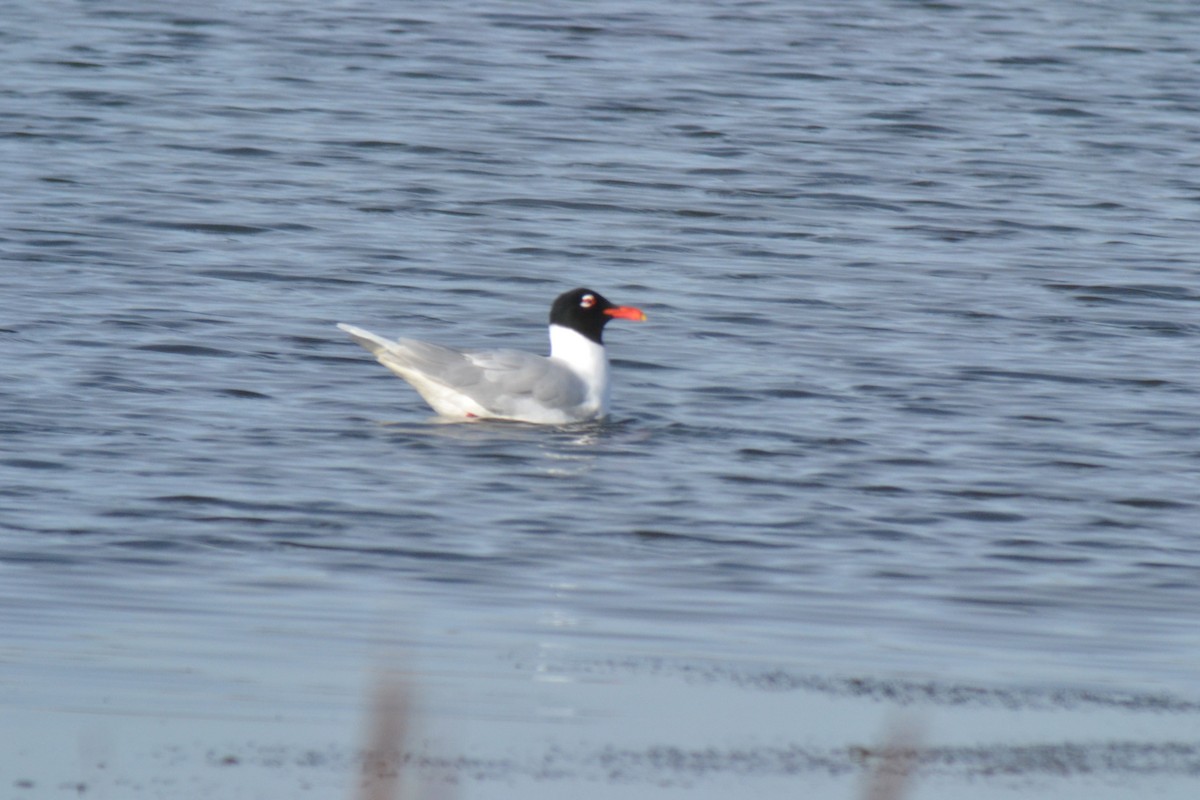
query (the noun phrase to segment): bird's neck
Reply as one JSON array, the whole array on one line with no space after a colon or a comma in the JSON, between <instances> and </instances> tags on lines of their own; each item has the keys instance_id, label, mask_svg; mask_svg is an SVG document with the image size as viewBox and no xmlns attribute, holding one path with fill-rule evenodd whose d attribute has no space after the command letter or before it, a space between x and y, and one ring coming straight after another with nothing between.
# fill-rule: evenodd
<instances>
[{"instance_id":1,"label":"bird's neck","mask_svg":"<svg viewBox=\"0 0 1200 800\"><path fill-rule=\"evenodd\" d=\"M589 339L575 330L552 323L549 328L551 347L550 357L565 364L582 379L589 387L601 392L606 391L608 382L608 361L606 351L604 346Z\"/></svg>"}]
</instances>

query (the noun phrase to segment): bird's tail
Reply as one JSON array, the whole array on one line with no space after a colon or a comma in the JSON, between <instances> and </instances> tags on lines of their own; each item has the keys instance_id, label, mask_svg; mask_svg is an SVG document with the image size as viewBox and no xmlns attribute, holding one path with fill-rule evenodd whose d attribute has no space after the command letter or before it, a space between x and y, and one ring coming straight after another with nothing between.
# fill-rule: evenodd
<instances>
[{"instance_id":1,"label":"bird's tail","mask_svg":"<svg viewBox=\"0 0 1200 800\"><path fill-rule=\"evenodd\" d=\"M343 323L338 323L337 327L351 336L357 343L377 357L393 352L396 343L361 328Z\"/></svg>"}]
</instances>

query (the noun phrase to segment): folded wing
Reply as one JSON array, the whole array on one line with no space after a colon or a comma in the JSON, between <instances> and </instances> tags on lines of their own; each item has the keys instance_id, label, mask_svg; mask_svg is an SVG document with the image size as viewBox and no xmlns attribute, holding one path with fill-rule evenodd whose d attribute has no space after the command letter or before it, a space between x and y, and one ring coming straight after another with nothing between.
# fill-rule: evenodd
<instances>
[{"instance_id":1,"label":"folded wing","mask_svg":"<svg viewBox=\"0 0 1200 800\"><path fill-rule=\"evenodd\" d=\"M419 340L403 339L392 341L355 326L339 324L340 328L376 357L379 362L409 382L433 405L428 383L466 397L494 416L527 419L549 411L568 412L586 400L586 387L576 375L559 362L533 354L514 350L500 350L464 352ZM435 410L444 411L435 404Z\"/></svg>"}]
</instances>

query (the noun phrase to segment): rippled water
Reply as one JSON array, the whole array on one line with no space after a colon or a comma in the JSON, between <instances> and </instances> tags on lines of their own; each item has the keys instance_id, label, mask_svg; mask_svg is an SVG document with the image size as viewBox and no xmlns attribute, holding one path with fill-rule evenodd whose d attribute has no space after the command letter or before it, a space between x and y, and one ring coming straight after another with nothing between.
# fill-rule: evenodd
<instances>
[{"instance_id":1,"label":"rippled water","mask_svg":"<svg viewBox=\"0 0 1200 800\"><path fill-rule=\"evenodd\" d=\"M1200 169L1196 156L1200 27L1191 4L855 2L809 8L778 2L400 5L365 0L305 7L265 0L180 11L145 3L9 3L0 35L0 257L0 666L7 709L323 720L353 718L365 669L399 651L428 693L429 718L527 725L526 739L558 739L561 719L636 719L673 742L665 721L705 694L671 704L672 689L639 683L647 663L674 662L674 677L782 668L794 674L1163 693L1195 715L1200 563L1198 540ZM453 345L543 349L549 299L577 284L648 311L647 325L610 327L615 415L605 424L555 430L511 424L437 425L419 398L332 327L338 321ZM723 722L721 747L772 727L763 715ZM596 669L635 685L616 701L587 694ZM569 687L547 700L541 678Z\"/></svg>"}]
</instances>

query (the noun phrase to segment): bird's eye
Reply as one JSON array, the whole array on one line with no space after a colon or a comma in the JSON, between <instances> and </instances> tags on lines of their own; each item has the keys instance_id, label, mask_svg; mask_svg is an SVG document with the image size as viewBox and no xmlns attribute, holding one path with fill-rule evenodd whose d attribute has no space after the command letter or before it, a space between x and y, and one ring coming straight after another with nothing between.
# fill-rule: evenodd
<instances>
[{"instance_id":1,"label":"bird's eye","mask_svg":"<svg viewBox=\"0 0 1200 800\"><path fill-rule=\"evenodd\" d=\"M580 300L580 307L585 308L590 308L595 305L596 299L594 295L590 294L585 294Z\"/></svg>"}]
</instances>

